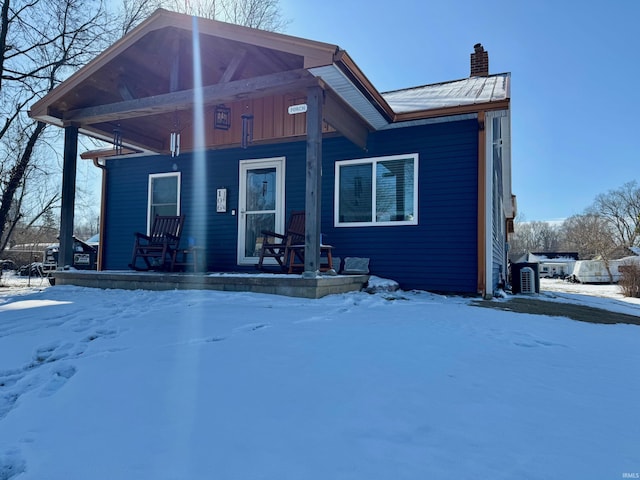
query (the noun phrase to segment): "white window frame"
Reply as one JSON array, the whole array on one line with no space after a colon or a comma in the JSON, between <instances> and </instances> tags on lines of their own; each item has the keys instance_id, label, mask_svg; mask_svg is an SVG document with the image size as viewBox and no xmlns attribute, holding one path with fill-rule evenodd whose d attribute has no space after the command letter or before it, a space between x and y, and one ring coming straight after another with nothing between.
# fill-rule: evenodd
<instances>
[{"instance_id":1,"label":"white window frame","mask_svg":"<svg viewBox=\"0 0 640 480\"><path fill-rule=\"evenodd\" d=\"M418 169L419 157L418 153L405 154L377 157L372 157L360 159L336 161L335 166L334 201L334 227L359 227L382 226L395 226L418 225L418 192L419 188L418 175ZM413 218L409 220L393 221L376 221L376 206L377 200L376 196L377 184L376 167L379 162L390 161L402 159L413 159L414 174L413 179ZM358 165L367 164L371 165L372 171L372 222L340 222L339 212L340 182L340 168L343 166Z\"/></svg>"},{"instance_id":2,"label":"white window frame","mask_svg":"<svg viewBox=\"0 0 640 480\"><path fill-rule=\"evenodd\" d=\"M151 229L151 225L153 221L151 217L152 205L152 187L154 179L166 177L177 177L177 197L176 210L175 215L180 215L181 207L181 172L169 172L163 173L149 174L148 185L147 219L147 233L149 234Z\"/></svg>"}]
</instances>

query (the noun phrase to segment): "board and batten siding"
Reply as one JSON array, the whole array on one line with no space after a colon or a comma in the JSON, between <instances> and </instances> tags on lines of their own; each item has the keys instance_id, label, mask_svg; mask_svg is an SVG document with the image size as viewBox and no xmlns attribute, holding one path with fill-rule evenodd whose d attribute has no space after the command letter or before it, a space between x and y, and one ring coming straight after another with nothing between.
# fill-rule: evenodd
<instances>
[{"instance_id":1,"label":"board and batten siding","mask_svg":"<svg viewBox=\"0 0 640 480\"><path fill-rule=\"evenodd\" d=\"M477 293L477 189L478 127L476 119L394 129L370 134L368 151L364 151L342 137L324 138L323 143L322 216L321 224L325 242L334 246L334 255L340 257L365 257L370 259L371 274L395 280L405 289L422 289L442 292ZM160 156L107 160L108 193L106 207L105 269L125 269L130 261L133 244L133 232L146 230L148 176L156 173L181 172L181 213L186 214L184 244L194 231L202 237L202 224L206 225L204 238L194 237L195 244L205 247L207 270L212 271L255 271L253 267L239 267L236 262L238 216L230 213L238 207L239 160L286 157L285 201L287 218L291 211L304 209L306 149L305 141L215 150L206 152L205 169L195 170L192 154L182 154L178 157ZM333 226L335 161L414 153L419 154L418 225L400 226L339 227ZM215 213L216 188L227 188L227 213ZM193 182L206 179L206 202L193 198Z\"/></svg>"}]
</instances>

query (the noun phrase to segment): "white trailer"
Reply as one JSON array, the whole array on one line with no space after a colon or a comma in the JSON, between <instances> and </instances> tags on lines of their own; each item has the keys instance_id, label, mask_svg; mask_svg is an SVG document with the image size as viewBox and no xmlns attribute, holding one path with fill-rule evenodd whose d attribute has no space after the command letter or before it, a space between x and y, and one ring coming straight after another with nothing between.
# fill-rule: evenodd
<instances>
[{"instance_id":1,"label":"white trailer","mask_svg":"<svg viewBox=\"0 0 640 480\"><path fill-rule=\"evenodd\" d=\"M576 261L573 271L572 279L581 283L617 283L620 279L620 272L619 267L624 265L633 264L640 265L640 257L633 256L609 261L609 270L607 270L604 260L582 260Z\"/></svg>"}]
</instances>

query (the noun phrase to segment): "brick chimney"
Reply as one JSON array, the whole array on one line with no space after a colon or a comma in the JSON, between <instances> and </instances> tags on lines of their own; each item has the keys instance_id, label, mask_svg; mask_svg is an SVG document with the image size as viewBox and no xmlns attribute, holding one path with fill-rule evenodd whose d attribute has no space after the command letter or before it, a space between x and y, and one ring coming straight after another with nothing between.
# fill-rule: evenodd
<instances>
[{"instance_id":1,"label":"brick chimney","mask_svg":"<svg viewBox=\"0 0 640 480\"><path fill-rule=\"evenodd\" d=\"M488 52L484 50L483 46L479 43L474 45L474 52L469 56L471 57L470 64L470 76L489 76L489 63Z\"/></svg>"}]
</instances>

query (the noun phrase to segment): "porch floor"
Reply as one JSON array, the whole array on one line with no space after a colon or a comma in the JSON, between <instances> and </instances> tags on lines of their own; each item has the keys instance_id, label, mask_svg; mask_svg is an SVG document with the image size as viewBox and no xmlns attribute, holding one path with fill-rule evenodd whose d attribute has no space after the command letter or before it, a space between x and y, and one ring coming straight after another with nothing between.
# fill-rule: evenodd
<instances>
[{"instance_id":1,"label":"porch floor","mask_svg":"<svg viewBox=\"0 0 640 480\"><path fill-rule=\"evenodd\" d=\"M368 281L369 275L352 275L318 276L314 278L304 278L300 275L290 274L252 273L184 273L121 271L97 271L59 270L54 273L55 285L71 285L106 289L181 290L196 289L263 293L306 298L320 298L328 295L360 290Z\"/></svg>"}]
</instances>

